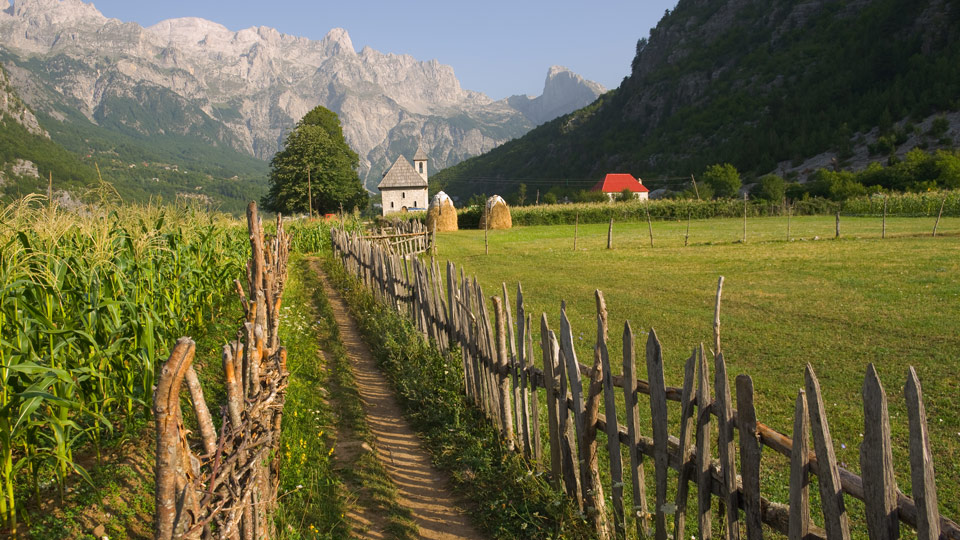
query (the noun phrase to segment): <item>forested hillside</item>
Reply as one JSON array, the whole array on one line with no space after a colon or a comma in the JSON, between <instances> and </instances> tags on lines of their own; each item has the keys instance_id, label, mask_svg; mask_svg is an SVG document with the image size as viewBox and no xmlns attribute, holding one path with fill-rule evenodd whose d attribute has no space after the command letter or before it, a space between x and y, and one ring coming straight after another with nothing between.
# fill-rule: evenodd
<instances>
[{"instance_id":1,"label":"forested hillside","mask_svg":"<svg viewBox=\"0 0 960 540\"><path fill-rule=\"evenodd\" d=\"M923 147L952 146L950 138L921 132L912 125L932 115L960 109L960 5L944 0L822 0L803 2L787 0L680 0L675 10L667 12L648 37L639 40L630 75L619 86L589 106L544 125L525 136L435 175L431 183L456 195L513 191L521 181L545 190L552 186L588 188L607 172L630 172L651 181L658 177L679 178L702 172L709 163L728 162L754 177L827 151L836 152L841 168L855 145L869 142L863 135L873 130L871 152L881 161L915 131Z\"/></svg>"}]
</instances>

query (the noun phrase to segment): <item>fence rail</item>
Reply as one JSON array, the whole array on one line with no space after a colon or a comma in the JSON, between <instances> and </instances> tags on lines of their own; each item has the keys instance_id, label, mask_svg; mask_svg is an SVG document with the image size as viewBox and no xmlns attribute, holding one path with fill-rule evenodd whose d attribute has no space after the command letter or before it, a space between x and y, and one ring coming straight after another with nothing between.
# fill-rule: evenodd
<instances>
[{"instance_id":1,"label":"fence rail","mask_svg":"<svg viewBox=\"0 0 960 540\"><path fill-rule=\"evenodd\" d=\"M645 361L637 365L634 333L627 321L623 329L623 376L614 375L607 349L609 326L603 293L596 291L597 335L592 366L578 362L570 323L562 305L558 330L551 329L545 314L540 318L540 367L535 366L531 315L525 312L522 287L517 286L515 321L505 284L499 297L492 297L493 318L481 286L447 262L445 280L438 262L403 258L357 235L331 230L333 248L347 270L357 275L375 296L398 312L410 316L425 339L433 340L444 355L459 347L466 395L496 424L507 444L532 460L536 466L547 461L552 482L577 501L601 539L627 537L623 491L630 485L638 536L666 539L670 528L683 534L689 497L693 496L700 539L712 538L714 500L725 538L762 538L762 523L792 539L850 539L850 519L844 503L850 496L865 502L865 523L871 539L898 538L901 523L913 528L921 539L960 539L960 526L939 514L921 388L912 367L905 388L909 419L912 498L898 490L895 482L886 394L873 366L868 366L863 389L865 418L860 477L837 463L818 379L811 365L806 366L805 387L797 394L793 437L780 433L757 420L750 375L736 376L737 403L732 403L729 380L719 337L719 313L722 277L717 290L712 382L707 350L699 344L686 361L682 387L666 386L661 346L652 328L645 343ZM774 501L760 493L761 444L790 459L789 502ZM810 516L810 475L817 476L824 527L816 526ZM607 434L610 484L602 484L598 455L598 432ZM638 420L641 401L648 401L652 422L651 434L643 434ZM679 402L679 435L669 433L668 405ZM655 492L649 504L644 460L653 459ZM667 501L670 468L677 473L675 499ZM616 397L623 395L625 426L619 424ZM540 388L545 390L547 418L541 418ZM621 447L626 446L630 463L622 463ZM540 439L543 421L549 436L545 444ZM604 491L609 488L611 508L607 510ZM711 454L715 436L719 455ZM646 367L646 381L638 375Z\"/></svg>"},{"instance_id":2,"label":"fence rail","mask_svg":"<svg viewBox=\"0 0 960 540\"><path fill-rule=\"evenodd\" d=\"M235 339L224 346L222 357L226 395L219 436L216 431L200 382L192 365L196 345L188 338L180 338L162 368L154 396L154 408L157 437L155 539L162 540L177 538L248 540L274 537L272 514L276 502L279 479L278 455L281 423L288 377L285 349L279 345L278 334L282 293L286 279L290 240L284 230L281 216L277 216L277 233L265 238L255 203L250 203L247 214L252 254L247 266L248 298L240 281L234 280L245 314L245 320ZM179 393L185 380L187 385L200 437L197 441L184 426Z\"/></svg>"}]
</instances>

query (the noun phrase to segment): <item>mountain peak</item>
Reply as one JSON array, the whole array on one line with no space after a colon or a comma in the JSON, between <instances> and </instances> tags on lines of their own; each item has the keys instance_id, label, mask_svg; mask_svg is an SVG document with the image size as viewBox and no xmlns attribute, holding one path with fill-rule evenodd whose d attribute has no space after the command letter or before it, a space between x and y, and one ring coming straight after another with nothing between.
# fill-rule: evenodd
<instances>
[{"instance_id":1,"label":"mountain peak","mask_svg":"<svg viewBox=\"0 0 960 540\"><path fill-rule=\"evenodd\" d=\"M183 17L163 20L147 28L147 30L170 42L185 43L197 43L211 35L233 34L227 28L219 24L205 19L194 17Z\"/></svg>"},{"instance_id":2,"label":"mountain peak","mask_svg":"<svg viewBox=\"0 0 960 540\"><path fill-rule=\"evenodd\" d=\"M355 55L356 53L350 37L346 29L337 27L330 30L320 43L320 47L329 54L333 55L344 54Z\"/></svg>"}]
</instances>

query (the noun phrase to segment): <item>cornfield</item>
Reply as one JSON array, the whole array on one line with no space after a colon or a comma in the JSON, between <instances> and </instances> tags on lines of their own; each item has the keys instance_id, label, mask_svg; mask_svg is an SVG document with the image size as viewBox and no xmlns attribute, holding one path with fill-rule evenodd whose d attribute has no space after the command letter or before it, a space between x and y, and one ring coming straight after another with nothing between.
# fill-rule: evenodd
<instances>
[{"instance_id":1,"label":"cornfield","mask_svg":"<svg viewBox=\"0 0 960 540\"><path fill-rule=\"evenodd\" d=\"M88 475L74 460L74 451L95 452L99 461L102 442L126 421L148 414L157 362L179 336L198 333L216 315L226 296L233 293L233 280L244 274L249 245L241 223L185 206L125 206L68 213L38 197L28 197L0 210L0 489L0 518L8 528L16 530L19 497L39 495L44 486L55 485L62 499L66 478L75 472L90 481Z\"/></svg>"}]
</instances>

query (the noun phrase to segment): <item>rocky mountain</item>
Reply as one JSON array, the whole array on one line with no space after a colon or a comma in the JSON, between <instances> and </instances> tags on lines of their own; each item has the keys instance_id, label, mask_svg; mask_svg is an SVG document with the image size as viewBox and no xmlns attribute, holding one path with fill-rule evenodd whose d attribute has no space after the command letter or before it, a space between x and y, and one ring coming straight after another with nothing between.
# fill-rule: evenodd
<instances>
[{"instance_id":1,"label":"rocky mountain","mask_svg":"<svg viewBox=\"0 0 960 540\"><path fill-rule=\"evenodd\" d=\"M33 113L22 101L11 86L6 71L0 68L0 121L5 123L9 120L22 126L28 133L39 136L48 137L50 136L41 128L37 119Z\"/></svg>"},{"instance_id":2,"label":"rocky mountain","mask_svg":"<svg viewBox=\"0 0 960 540\"><path fill-rule=\"evenodd\" d=\"M901 154L903 145L915 139L921 148L955 147L950 136L927 134L933 119L960 109L960 3L944 0L680 0L638 44L631 73L618 88L583 109L548 122L528 134L434 176L434 181L452 195L514 191L518 178L542 179L572 188L588 188L607 172L630 172L662 186L683 182L712 163L730 162L750 177L773 171L802 180L800 167L810 157L829 154L836 167L851 166L860 149L869 149L873 162Z\"/></svg>"},{"instance_id":3,"label":"rocky mountain","mask_svg":"<svg viewBox=\"0 0 960 540\"><path fill-rule=\"evenodd\" d=\"M176 144L204 144L268 160L278 150L286 133L307 112L319 103L339 114L347 141L361 155L361 175L371 188L398 153L412 153L421 141L436 170L489 150L524 133L548 116L570 111L595 99L602 88L564 70L548 75L544 96L524 102L520 111L507 100L495 101L480 93L462 89L451 67L434 61L419 61L410 56L382 53L367 47L357 53L346 30L335 28L319 41L282 34L266 26L233 31L213 22L195 18L171 19L147 28L103 16L93 5L73 0L0 0L0 57L22 97L42 116L74 126L88 123L133 140L148 141L161 137L174 152ZM83 134L72 139L91 139Z\"/></svg>"},{"instance_id":4,"label":"rocky mountain","mask_svg":"<svg viewBox=\"0 0 960 540\"><path fill-rule=\"evenodd\" d=\"M532 124L538 125L588 105L607 90L602 85L585 79L579 75L562 66L552 66L548 71L542 95L535 97L523 95L514 95L507 99L510 106L523 113Z\"/></svg>"}]
</instances>

